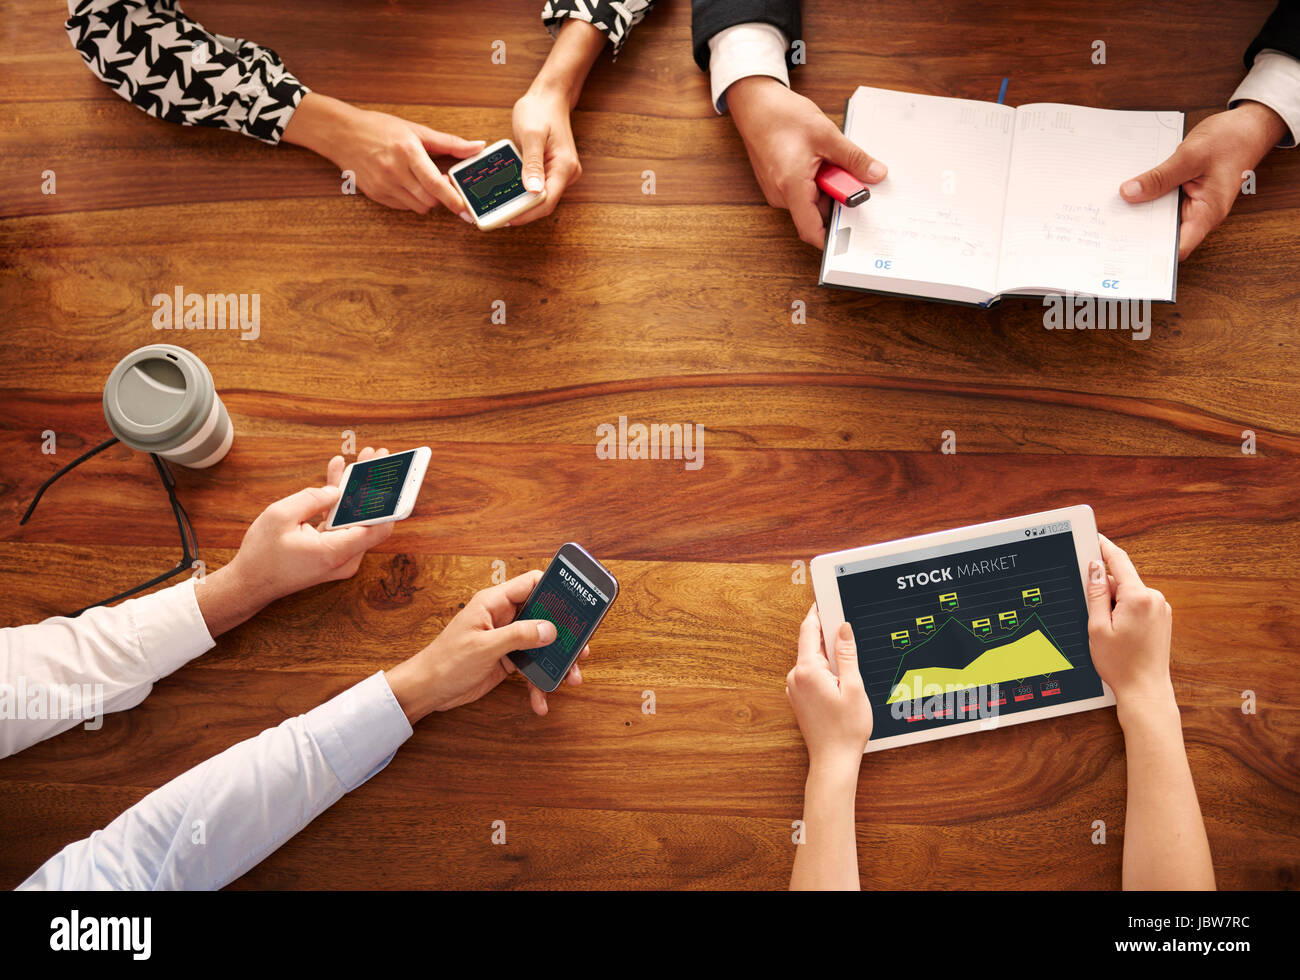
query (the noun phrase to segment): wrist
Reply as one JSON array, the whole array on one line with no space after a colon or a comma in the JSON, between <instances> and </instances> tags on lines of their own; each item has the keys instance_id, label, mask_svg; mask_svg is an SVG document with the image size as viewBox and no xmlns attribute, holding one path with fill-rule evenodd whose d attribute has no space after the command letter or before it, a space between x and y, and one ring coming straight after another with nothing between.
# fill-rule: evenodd
<instances>
[{"instance_id":1,"label":"wrist","mask_svg":"<svg viewBox=\"0 0 1300 980\"><path fill-rule=\"evenodd\" d=\"M250 618L272 600L263 598L262 590L250 587L233 560L229 564L195 581L195 593L201 614L210 634L214 639Z\"/></svg>"},{"instance_id":2,"label":"wrist","mask_svg":"<svg viewBox=\"0 0 1300 980\"><path fill-rule=\"evenodd\" d=\"M343 133L347 131L362 110L340 100L313 92L305 94L284 129L281 140L303 147L333 161L331 153L337 146Z\"/></svg>"},{"instance_id":3,"label":"wrist","mask_svg":"<svg viewBox=\"0 0 1300 980\"><path fill-rule=\"evenodd\" d=\"M768 75L754 75L740 78L727 87L722 96L729 112L734 118L739 119L746 117L754 106L763 101L774 92L774 88L787 89L780 81Z\"/></svg>"},{"instance_id":4,"label":"wrist","mask_svg":"<svg viewBox=\"0 0 1300 980\"><path fill-rule=\"evenodd\" d=\"M1128 690L1116 693L1117 718L1126 732L1131 728L1154 725L1161 726L1172 725L1181 729L1181 717L1171 682L1153 684L1149 689Z\"/></svg>"},{"instance_id":5,"label":"wrist","mask_svg":"<svg viewBox=\"0 0 1300 980\"><path fill-rule=\"evenodd\" d=\"M570 18L561 27L551 51L530 87L530 92L534 94L565 99L571 110L576 106L587 76L607 42L605 35L590 23Z\"/></svg>"},{"instance_id":6,"label":"wrist","mask_svg":"<svg viewBox=\"0 0 1300 980\"><path fill-rule=\"evenodd\" d=\"M815 788L832 791L848 791L855 794L863 754L852 750L811 754L808 775L806 783L808 789Z\"/></svg>"},{"instance_id":7,"label":"wrist","mask_svg":"<svg viewBox=\"0 0 1300 980\"><path fill-rule=\"evenodd\" d=\"M1248 131L1254 135L1254 147L1260 158L1284 139L1289 131L1285 122L1277 112L1262 103L1251 100L1245 100L1229 111L1239 116L1247 125Z\"/></svg>"},{"instance_id":8,"label":"wrist","mask_svg":"<svg viewBox=\"0 0 1300 980\"><path fill-rule=\"evenodd\" d=\"M413 657L384 672L394 696L405 714L409 723L413 726L436 709L433 683L424 670L418 657Z\"/></svg>"}]
</instances>

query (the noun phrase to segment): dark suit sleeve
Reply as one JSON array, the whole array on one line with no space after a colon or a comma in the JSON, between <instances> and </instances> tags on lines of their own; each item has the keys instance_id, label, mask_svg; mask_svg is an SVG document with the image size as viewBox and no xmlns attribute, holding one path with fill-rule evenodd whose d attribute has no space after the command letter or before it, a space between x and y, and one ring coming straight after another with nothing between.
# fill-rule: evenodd
<instances>
[{"instance_id":1,"label":"dark suit sleeve","mask_svg":"<svg viewBox=\"0 0 1300 980\"><path fill-rule=\"evenodd\" d=\"M779 28L790 43L802 38L800 0L692 0L692 40L694 59L701 70L708 71L710 58L709 41L714 35L730 27L745 23L758 22L770 24Z\"/></svg>"},{"instance_id":2,"label":"dark suit sleeve","mask_svg":"<svg viewBox=\"0 0 1300 980\"><path fill-rule=\"evenodd\" d=\"M1247 69L1251 68L1257 54L1264 49L1275 49L1300 60L1300 0L1281 0L1245 53L1244 62Z\"/></svg>"}]
</instances>

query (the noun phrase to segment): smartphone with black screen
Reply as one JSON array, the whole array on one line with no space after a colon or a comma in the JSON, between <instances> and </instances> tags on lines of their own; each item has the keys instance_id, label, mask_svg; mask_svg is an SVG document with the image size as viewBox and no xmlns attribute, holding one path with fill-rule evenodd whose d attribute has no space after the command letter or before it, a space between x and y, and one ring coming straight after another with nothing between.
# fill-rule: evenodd
<instances>
[{"instance_id":1,"label":"smartphone with black screen","mask_svg":"<svg viewBox=\"0 0 1300 980\"><path fill-rule=\"evenodd\" d=\"M533 591L520 607L516 620L546 619L556 626L557 639L546 647L512 652L509 656L519 671L541 690L550 693L558 687L602 620L618 593L618 584L613 575L580 545L570 542L561 546Z\"/></svg>"}]
</instances>

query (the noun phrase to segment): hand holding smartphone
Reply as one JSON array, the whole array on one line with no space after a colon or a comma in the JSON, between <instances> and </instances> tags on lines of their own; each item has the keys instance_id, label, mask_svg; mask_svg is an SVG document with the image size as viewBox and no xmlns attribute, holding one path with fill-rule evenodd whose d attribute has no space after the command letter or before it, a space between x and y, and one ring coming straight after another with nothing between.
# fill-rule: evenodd
<instances>
[{"instance_id":1,"label":"hand holding smartphone","mask_svg":"<svg viewBox=\"0 0 1300 980\"><path fill-rule=\"evenodd\" d=\"M350 464L345 470L340 481L341 492L324 525L327 530L344 527L372 525L406 519L412 513L431 455L429 446L404 452L376 457Z\"/></svg>"},{"instance_id":2,"label":"hand holding smartphone","mask_svg":"<svg viewBox=\"0 0 1300 980\"><path fill-rule=\"evenodd\" d=\"M546 647L512 652L509 657L521 674L542 691L549 693L555 690L569 671L617 596L619 583L610 572L578 544L571 542L561 546L536 586L520 607L515 620L545 619L556 626L556 640Z\"/></svg>"},{"instance_id":3,"label":"hand holding smartphone","mask_svg":"<svg viewBox=\"0 0 1300 980\"><path fill-rule=\"evenodd\" d=\"M541 202L545 197L545 190L534 192L525 189L522 179L522 159L512 140L504 139L490 145L478 155L455 165L448 170L448 175L463 198L476 225L483 230L497 228Z\"/></svg>"}]
</instances>

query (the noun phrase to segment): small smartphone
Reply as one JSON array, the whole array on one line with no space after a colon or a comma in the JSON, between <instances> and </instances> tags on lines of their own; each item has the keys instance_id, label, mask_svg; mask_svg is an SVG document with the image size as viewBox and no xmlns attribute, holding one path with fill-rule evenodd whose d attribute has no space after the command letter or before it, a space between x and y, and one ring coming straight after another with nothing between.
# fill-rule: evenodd
<instances>
[{"instance_id":1,"label":"small smartphone","mask_svg":"<svg viewBox=\"0 0 1300 980\"><path fill-rule=\"evenodd\" d=\"M478 227L483 230L497 228L536 205L545 197L545 191L532 192L525 189L522 179L522 162L519 152L511 140L505 139L489 145L478 155L455 165L449 169L448 174L467 205L468 210Z\"/></svg>"},{"instance_id":2,"label":"small smartphone","mask_svg":"<svg viewBox=\"0 0 1300 980\"><path fill-rule=\"evenodd\" d=\"M561 546L533 591L521 606L516 620L544 619L554 623L557 633L556 640L546 647L513 652L508 655L519 671L541 690L549 693L557 688L589 640L617 595L618 583L612 574L578 544L570 542Z\"/></svg>"},{"instance_id":3,"label":"small smartphone","mask_svg":"<svg viewBox=\"0 0 1300 980\"><path fill-rule=\"evenodd\" d=\"M341 479L342 491L326 522L326 529L332 529L356 525L370 525L401 520L410 517L432 454L428 446L412 450L356 462L348 466Z\"/></svg>"}]
</instances>

